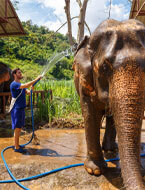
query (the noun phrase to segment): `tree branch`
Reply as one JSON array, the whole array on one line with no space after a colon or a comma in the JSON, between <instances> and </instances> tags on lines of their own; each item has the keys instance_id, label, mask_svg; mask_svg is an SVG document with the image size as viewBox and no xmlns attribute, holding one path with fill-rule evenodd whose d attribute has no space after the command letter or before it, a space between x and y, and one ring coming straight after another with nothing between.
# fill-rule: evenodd
<instances>
[{"instance_id":1,"label":"tree branch","mask_svg":"<svg viewBox=\"0 0 145 190\"><path fill-rule=\"evenodd\" d=\"M109 13L108 19L110 19L111 12L112 0L110 0L110 4Z\"/></svg>"},{"instance_id":2,"label":"tree branch","mask_svg":"<svg viewBox=\"0 0 145 190\"><path fill-rule=\"evenodd\" d=\"M76 0L76 1L81 9L82 5L81 0Z\"/></svg>"},{"instance_id":3,"label":"tree branch","mask_svg":"<svg viewBox=\"0 0 145 190\"><path fill-rule=\"evenodd\" d=\"M67 21L61 25L53 34L51 34L47 40L54 36L61 28L67 24ZM72 17L71 20L76 19L74 18L78 18L78 16L74 16L76 17Z\"/></svg>"},{"instance_id":4,"label":"tree branch","mask_svg":"<svg viewBox=\"0 0 145 190\"><path fill-rule=\"evenodd\" d=\"M81 0L76 0L76 1L78 4L81 10L82 5ZM91 32L89 27L87 23L86 22L85 20L85 24L87 28L90 35L91 35Z\"/></svg>"},{"instance_id":5,"label":"tree branch","mask_svg":"<svg viewBox=\"0 0 145 190\"><path fill-rule=\"evenodd\" d=\"M61 25L58 29L49 36L49 38L47 38L47 40L54 36L61 28L67 24L67 21ZM86 22L85 24L88 30L90 35L91 35L91 32ZM78 16L74 16L76 17L72 17L71 20L76 19L74 18L78 18Z\"/></svg>"},{"instance_id":6,"label":"tree branch","mask_svg":"<svg viewBox=\"0 0 145 190\"><path fill-rule=\"evenodd\" d=\"M72 47L73 44L72 31L71 19L70 12L70 0L65 0L66 6L64 7L67 19L68 27L68 34L69 42Z\"/></svg>"},{"instance_id":7,"label":"tree branch","mask_svg":"<svg viewBox=\"0 0 145 190\"><path fill-rule=\"evenodd\" d=\"M78 30L77 43L81 43L79 42L83 39L84 35L84 27L85 19L86 9L88 1L89 0L84 0L82 6L81 5L81 1L80 0L76 0L78 3L80 7L80 12L78 26Z\"/></svg>"}]
</instances>

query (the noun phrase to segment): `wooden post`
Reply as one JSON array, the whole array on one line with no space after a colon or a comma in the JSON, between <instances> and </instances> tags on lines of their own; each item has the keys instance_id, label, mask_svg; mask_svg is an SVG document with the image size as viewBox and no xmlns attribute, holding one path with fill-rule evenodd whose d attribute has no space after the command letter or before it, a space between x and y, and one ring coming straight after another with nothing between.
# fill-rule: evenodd
<instances>
[{"instance_id":1,"label":"wooden post","mask_svg":"<svg viewBox=\"0 0 145 190\"><path fill-rule=\"evenodd\" d=\"M36 93L36 97L37 99L36 103L38 106L38 99L39 95L40 94Z\"/></svg>"}]
</instances>

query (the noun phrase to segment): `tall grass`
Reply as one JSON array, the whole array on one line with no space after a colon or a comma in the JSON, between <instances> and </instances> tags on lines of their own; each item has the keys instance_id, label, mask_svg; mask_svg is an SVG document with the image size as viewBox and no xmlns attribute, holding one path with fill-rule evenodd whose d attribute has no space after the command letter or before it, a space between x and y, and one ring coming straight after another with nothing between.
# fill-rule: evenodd
<instances>
[{"instance_id":1,"label":"tall grass","mask_svg":"<svg viewBox=\"0 0 145 190\"><path fill-rule=\"evenodd\" d=\"M37 84L35 89L38 90L46 90L46 91L50 89L52 90L52 93L53 97L51 101L50 98L49 94L46 95L45 98L44 102L42 103L41 99L40 102L38 105L38 109L37 116L39 116L39 119L42 120L47 120L47 118L50 122L53 118L65 117L69 115L71 113L76 113L80 114L81 112L80 104L79 101L79 97L75 89L74 83L73 80L68 81L64 80L60 81L52 80L48 80L44 81L44 80Z\"/></svg>"}]
</instances>

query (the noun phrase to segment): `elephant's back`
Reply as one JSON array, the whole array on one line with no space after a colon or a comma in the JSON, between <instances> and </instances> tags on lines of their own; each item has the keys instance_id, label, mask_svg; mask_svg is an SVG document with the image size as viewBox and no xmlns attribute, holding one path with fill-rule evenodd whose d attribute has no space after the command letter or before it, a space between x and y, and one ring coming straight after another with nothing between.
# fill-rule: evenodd
<instances>
[{"instance_id":1,"label":"elephant's back","mask_svg":"<svg viewBox=\"0 0 145 190\"><path fill-rule=\"evenodd\" d=\"M0 79L7 73L9 72L9 68L8 67L5 63L1 62L0 63Z\"/></svg>"},{"instance_id":2,"label":"elephant's back","mask_svg":"<svg viewBox=\"0 0 145 190\"><path fill-rule=\"evenodd\" d=\"M10 90L10 83L14 80L11 73L11 69L5 64L6 63L0 62L0 92L9 92ZM3 81L3 78L7 75L9 75L9 80L7 81Z\"/></svg>"}]
</instances>

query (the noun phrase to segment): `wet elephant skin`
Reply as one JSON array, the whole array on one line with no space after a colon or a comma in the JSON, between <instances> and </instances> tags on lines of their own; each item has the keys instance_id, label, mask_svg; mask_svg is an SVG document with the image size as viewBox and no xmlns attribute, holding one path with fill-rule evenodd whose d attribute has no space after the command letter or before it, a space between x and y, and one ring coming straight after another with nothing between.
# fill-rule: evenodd
<instances>
[{"instance_id":1,"label":"wet elephant skin","mask_svg":"<svg viewBox=\"0 0 145 190\"><path fill-rule=\"evenodd\" d=\"M7 65L2 62L0 62L0 93L3 92L10 92L10 85L13 80L14 80L11 73L11 69L10 68L9 69ZM0 113L3 113L3 106L4 108L3 102L3 98L4 97L0 96ZM8 98L8 96L6 96L5 104L7 104Z\"/></svg>"},{"instance_id":2,"label":"wet elephant skin","mask_svg":"<svg viewBox=\"0 0 145 190\"><path fill-rule=\"evenodd\" d=\"M85 168L89 174L99 175L105 172L107 166L104 160L102 149L106 151L110 150L112 151L117 148L115 141L116 131L117 131L119 151L121 162L121 169L125 187L129 190L137 189L140 190L145 189L142 180L140 169L140 141L142 120L144 112L144 82L145 60L145 27L141 22L133 19L121 22L114 20L107 20L101 23L92 34L89 38L87 35L78 47L75 55L73 67L74 71L74 80L77 91L80 97L80 101L85 124L85 131L87 147L87 157L85 161ZM100 129L102 118L107 116L106 123L106 130L102 147L100 144Z\"/></svg>"}]
</instances>

